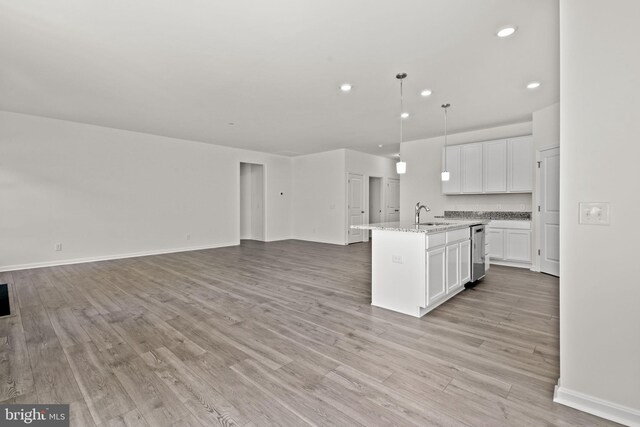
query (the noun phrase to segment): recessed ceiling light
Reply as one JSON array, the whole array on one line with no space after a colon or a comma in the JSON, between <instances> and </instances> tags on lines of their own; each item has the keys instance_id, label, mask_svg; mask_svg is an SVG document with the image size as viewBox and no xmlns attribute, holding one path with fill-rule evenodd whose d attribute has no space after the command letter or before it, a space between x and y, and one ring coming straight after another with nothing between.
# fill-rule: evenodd
<instances>
[{"instance_id":1,"label":"recessed ceiling light","mask_svg":"<svg viewBox=\"0 0 640 427\"><path fill-rule=\"evenodd\" d=\"M383 147L383 144L379 144L378 147L381 148Z\"/></svg>"},{"instance_id":2,"label":"recessed ceiling light","mask_svg":"<svg viewBox=\"0 0 640 427\"><path fill-rule=\"evenodd\" d=\"M410 114L408 112L404 112L402 113L401 114L401 118L404 119L408 118Z\"/></svg>"},{"instance_id":3,"label":"recessed ceiling light","mask_svg":"<svg viewBox=\"0 0 640 427\"><path fill-rule=\"evenodd\" d=\"M352 85L347 83L345 83L340 86L340 90L344 92L348 92L352 89Z\"/></svg>"},{"instance_id":4,"label":"recessed ceiling light","mask_svg":"<svg viewBox=\"0 0 640 427\"><path fill-rule=\"evenodd\" d=\"M514 34L517 30L517 27L513 26L507 26L500 28L496 33L497 36L501 38L505 38L510 36Z\"/></svg>"},{"instance_id":5,"label":"recessed ceiling light","mask_svg":"<svg viewBox=\"0 0 640 427\"><path fill-rule=\"evenodd\" d=\"M527 89L535 89L539 87L540 87L541 83L537 81L533 81L529 83L528 82L527 87L526 85Z\"/></svg>"},{"instance_id":6,"label":"recessed ceiling light","mask_svg":"<svg viewBox=\"0 0 640 427\"><path fill-rule=\"evenodd\" d=\"M432 93L432 91L428 89L426 89L421 92L421 96L426 97L430 96Z\"/></svg>"}]
</instances>

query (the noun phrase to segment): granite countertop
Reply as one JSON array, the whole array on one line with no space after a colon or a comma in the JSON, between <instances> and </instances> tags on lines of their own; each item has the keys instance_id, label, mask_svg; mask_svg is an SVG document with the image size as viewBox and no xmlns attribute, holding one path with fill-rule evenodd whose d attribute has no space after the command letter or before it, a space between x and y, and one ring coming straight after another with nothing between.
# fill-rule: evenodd
<instances>
[{"instance_id":1,"label":"granite countertop","mask_svg":"<svg viewBox=\"0 0 640 427\"><path fill-rule=\"evenodd\" d=\"M425 223L430 222L436 225L417 225L412 222L391 222L368 224L350 226L354 229L377 230L404 232L410 232L430 234L455 230L482 224L488 224L489 219L474 219L466 220L448 219L430 219L424 220Z\"/></svg>"},{"instance_id":2,"label":"granite countertop","mask_svg":"<svg viewBox=\"0 0 640 427\"><path fill-rule=\"evenodd\" d=\"M435 218L448 220L455 219L477 219L500 220L507 220L530 221L532 213L527 211L445 211L443 216L436 216Z\"/></svg>"}]
</instances>

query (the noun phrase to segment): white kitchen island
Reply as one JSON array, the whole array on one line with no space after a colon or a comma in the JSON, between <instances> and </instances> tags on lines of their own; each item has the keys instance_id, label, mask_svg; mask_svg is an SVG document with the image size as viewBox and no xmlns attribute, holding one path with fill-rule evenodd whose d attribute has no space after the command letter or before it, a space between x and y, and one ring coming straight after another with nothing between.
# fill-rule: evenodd
<instances>
[{"instance_id":1,"label":"white kitchen island","mask_svg":"<svg viewBox=\"0 0 640 427\"><path fill-rule=\"evenodd\" d=\"M469 282L471 275L471 250L470 227L489 222L485 220L452 220L446 219L431 225L416 225L412 223L394 222L353 226L353 228L372 230L373 236L372 259L372 305L417 317L421 317L463 290L465 284Z\"/></svg>"}]
</instances>

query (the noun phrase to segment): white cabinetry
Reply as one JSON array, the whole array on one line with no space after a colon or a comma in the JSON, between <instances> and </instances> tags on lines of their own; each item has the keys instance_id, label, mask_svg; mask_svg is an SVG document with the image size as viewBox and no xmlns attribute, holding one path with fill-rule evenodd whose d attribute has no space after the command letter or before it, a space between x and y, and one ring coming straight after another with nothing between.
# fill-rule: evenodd
<instances>
[{"instance_id":1,"label":"white cabinetry","mask_svg":"<svg viewBox=\"0 0 640 427\"><path fill-rule=\"evenodd\" d=\"M418 233L411 230L403 231L379 229L373 229L372 266L372 283L371 304L376 306L417 317L421 317L465 289L464 284L470 280L471 255L470 242L470 227L432 233Z\"/></svg>"},{"instance_id":2,"label":"white cabinetry","mask_svg":"<svg viewBox=\"0 0 640 427\"><path fill-rule=\"evenodd\" d=\"M492 264L504 265L528 268L531 266L531 225L530 221L491 221L487 227L487 237L489 244L489 254Z\"/></svg>"},{"instance_id":3,"label":"white cabinetry","mask_svg":"<svg viewBox=\"0 0 640 427\"><path fill-rule=\"evenodd\" d=\"M508 192L531 192L533 185L533 146L531 136L508 139Z\"/></svg>"},{"instance_id":4,"label":"white cabinetry","mask_svg":"<svg viewBox=\"0 0 640 427\"><path fill-rule=\"evenodd\" d=\"M460 274L460 255L459 244L454 244L446 246L446 281L447 293L451 293L458 289L461 285Z\"/></svg>"},{"instance_id":5,"label":"white cabinetry","mask_svg":"<svg viewBox=\"0 0 640 427\"><path fill-rule=\"evenodd\" d=\"M426 305L432 304L439 299L445 296L446 292L446 287L445 282L446 278L445 259L445 248L442 247L426 251Z\"/></svg>"},{"instance_id":6,"label":"white cabinetry","mask_svg":"<svg viewBox=\"0 0 640 427\"><path fill-rule=\"evenodd\" d=\"M461 159L461 151L460 146L452 146L446 148L446 164L445 169L450 173L450 179L447 181L442 181L442 191L446 194L455 194L461 192L461 175L460 171ZM445 156L443 150L443 157L442 162L445 163Z\"/></svg>"},{"instance_id":7,"label":"white cabinetry","mask_svg":"<svg viewBox=\"0 0 640 427\"><path fill-rule=\"evenodd\" d=\"M461 165L460 169L462 182L461 183L461 193L483 193L483 143L476 143L474 144L467 144L460 146L461 154Z\"/></svg>"},{"instance_id":8,"label":"white cabinetry","mask_svg":"<svg viewBox=\"0 0 640 427\"><path fill-rule=\"evenodd\" d=\"M484 173L484 193L498 193L507 191L507 140L498 140L496 141L488 141L484 143L484 161L483 165Z\"/></svg>"},{"instance_id":9,"label":"white cabinetry","mask_svg":"<svg viewBox=\"0 0 640 427\"><path fill-rule=\"evenodd\" d=\"M487 239L489 243L489 254L492 259L504 259L504 229L487 228L486 233Z\"/></svg>"},{"instance_id":10,"label":"white cabinetry","mask_svg":"<svg viewBox=\"0 0 640 427\"><path fill-rule=\"evenodd\" d=\"M531 136L521 137L450 146L443 150L443 163L446 150L446 168L450 174L450 180L442 182L442 194L475 194L498 193L523 193L532 192L534 155L533 150L533 141Z\"/></svg>"},{"instance_id":11,"label":"white cabinetry","mask_svg":"<svg viewBox=\"0 0 640 427\"><path fill-rule=\"evenodd\" d=\"M506 251L505 260L517 262L531 262L531 230L513 230L507 229L505 232L505 247Z\"/></svg>"}]
</instances>

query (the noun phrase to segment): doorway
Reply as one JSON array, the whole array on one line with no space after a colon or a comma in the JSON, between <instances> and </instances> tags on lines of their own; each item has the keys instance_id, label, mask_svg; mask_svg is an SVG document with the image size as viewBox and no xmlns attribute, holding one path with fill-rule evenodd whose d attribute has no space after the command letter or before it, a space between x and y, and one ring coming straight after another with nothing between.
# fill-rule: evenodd
<instances>
[{"instance_id":1,"label":"doorway","mask_svg":"<svg viewBox=\"0 0 640 427\"><path fill-rule=\"evenodd\" d=\"M369 201L368 205L369 219L369 223L377 223L384 222L383 203L383 186L381 177L373 177L369 176Z\"/></svg>"},{"instance_id":2,"label":"doorway","mask_svg":"<svg viewBox=\"0 0 640 427\"><path fill-rule=\"evenodd\" d=\"M395 222L400 220L400 179L390 178L387 184L387 202L386 217L386 221L391 222Z\"/></svg>"},{"instance_id":3,"label":"doorway","mask_svg":"<svg viewBox=\"0 0 640 427\"><path fill-rule=\"evenodd\" d=\"M560 228L559 221L560 207L559 198L560 158L559 147L540 151L540 212L539 216L540 230L540 271L552 275L559 276L559 247L560 243L559 234Z\"/></svg>"},{"instance_id":4,"label":"doorway","mask_svg":"<svg viewBox=\"0 0 640 427\"><path fill-rule=\"evenodd\" d=\"M252 240L265 241L265 208L264 197L265 193L264 188L264 165L260 164L244 163L240 163L240 240Z\"/></svg>"}]
</instances>

